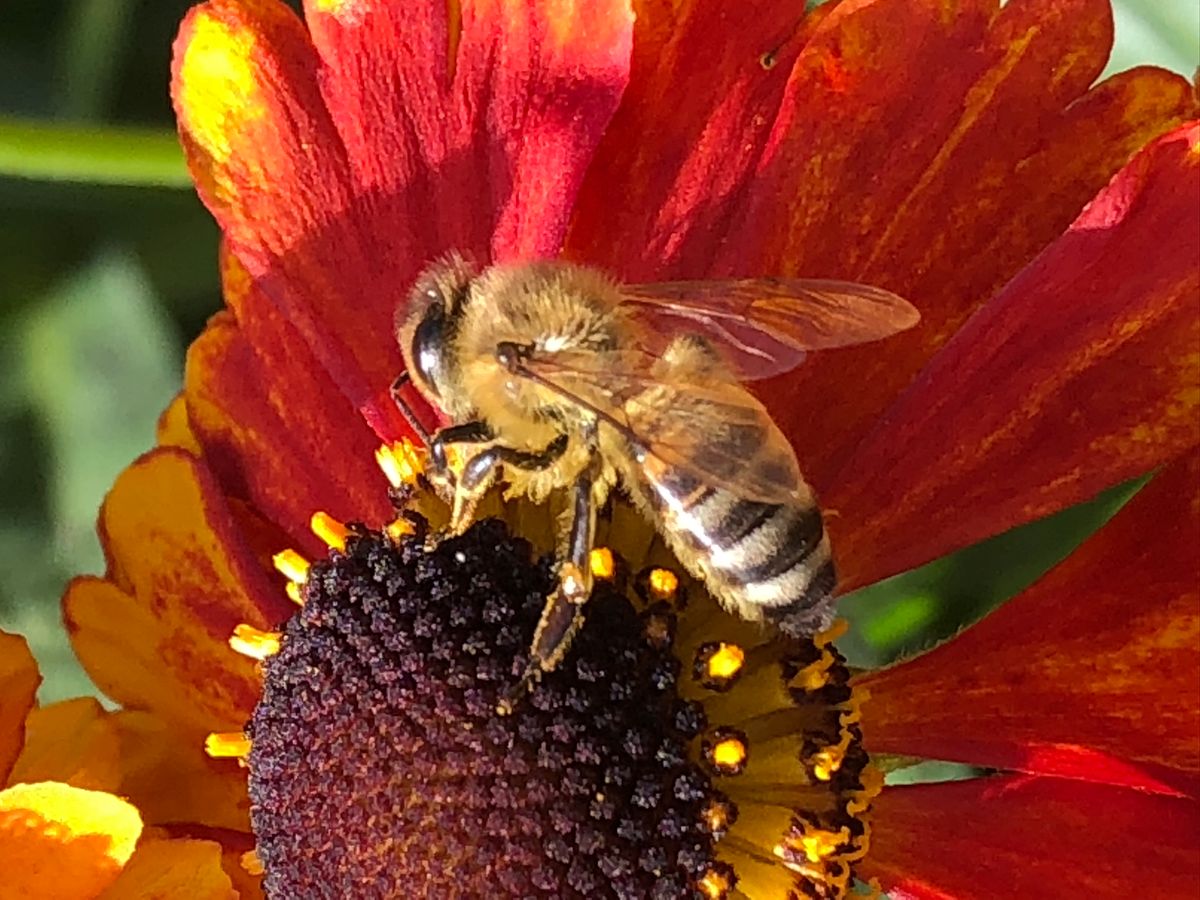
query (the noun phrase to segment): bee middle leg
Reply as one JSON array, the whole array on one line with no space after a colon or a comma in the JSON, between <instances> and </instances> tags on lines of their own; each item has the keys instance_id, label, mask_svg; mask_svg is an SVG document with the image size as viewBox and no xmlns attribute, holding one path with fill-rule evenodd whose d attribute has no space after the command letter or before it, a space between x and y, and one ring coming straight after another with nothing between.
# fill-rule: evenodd
<instances>
[{"instance_id":1,"label":"bee middle leg","mask_svg":"<svg viewBox=\"0 0 1200 900\"><path fill-rule=\"evenodd\" d=\"M524 693L546 672L552 671L562 660L583 623L583 606L590 597L594 580L590 566L590 553L593 548L597 513L593 492L595 465L579 477L574 486L571 524L565 540L566 552L561 557L557 587L547 598L530 647L528 662L519 682L499 704L498 712L503 715L511 714L519 697Z\"/></svg>"},{"instance_id":2,"label":"bee middle leg","mask_svg":"<svg viewBox=\"0 0 1200 900\"><path fill-rule=\"evenodd\" d=\"M594 546L596 511L593 495L593 473L589 471L579 477L574 486L572 517L559 567L557 587L548 597L533 638L530 650L530 665L542 672L553 670L563 658L582 622L582 608L590 597L593 585L593 578L590 566L590 553Z\"/></svg>"}]
</instances>

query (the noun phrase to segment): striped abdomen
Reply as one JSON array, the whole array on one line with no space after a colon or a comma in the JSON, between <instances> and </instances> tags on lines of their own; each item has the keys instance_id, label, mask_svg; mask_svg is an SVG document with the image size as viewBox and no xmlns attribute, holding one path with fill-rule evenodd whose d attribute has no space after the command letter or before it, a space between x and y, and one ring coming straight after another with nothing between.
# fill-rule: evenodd
<instances>
[{"instance_id":1,"label":"striped abdomen","mask_svg":"<svg viewBox=\"0 0 1200 900\"><path fill-rule=\"evenodd\" d=\"M693 575L704 580L708 589L732 611L751 621L766 620L790 635L807 637L828 627L833 615L832 594L836 579L820 512L811 496L794 504L765 503L740 497L730 491L703 483L699 477L665 464L650 463L641 469L645 501L654 515L661 534Z\"/></svg>"}]
</instances>

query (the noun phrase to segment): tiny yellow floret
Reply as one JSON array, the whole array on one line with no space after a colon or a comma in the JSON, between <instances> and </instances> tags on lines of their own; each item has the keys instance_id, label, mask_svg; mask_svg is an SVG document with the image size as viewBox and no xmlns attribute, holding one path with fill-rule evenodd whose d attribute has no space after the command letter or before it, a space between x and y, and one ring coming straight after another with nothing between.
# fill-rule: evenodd
<instances>
[{"instance_id":1,"label":"tiny yellow floret","mask_svg":"<svg viewBox=\"0 0 1200 900\"><path fill-rule=\"evenodd\" d=\"M345 543L349 532L346 526L329 514L319 510L312 515L310 522L310 528L313 533L326 544L329 548L340 551L345 549Z\"/></svg>"},{"instance_id":2,"label":"tiny yellow floret","mask_svg":"<svg viewBox=\"0 0 1200 900\"><path fill-rule=\"evenodd\" d=\"M230 758L245 759L249 755L251 748L251 742L243 732L210 733L205 740L205 751L211 758Z\"/></svg>"},{"instance_id":3,"label":"tiny yellow floret","mask_svg":"<svg viewBox=\"0 0 1200 900\"><path fill-rule=\"evenodd\" d=\"M812 766L814 775L822 782L828 782L841 767L843 760L842 754L835 749L817 752L812 758Z\"/></svg>"},{"instance_id":4,"label":"tiny yellow floret","mask_svg":"<svg viewBox=\"0 0 1200 900\"><path fill-rule=\"evenodd\" d=\"M242 854L240 858L240 864L243 870L248 874L254 876L258 876L264 874L265 870L262 862L255 850L250 850Z\"/></svg>"},{"instance_id":5,"label":"tiny yellow floret","mask_svg":"<svg viewBox=\"0 0 1200 900\"><path fill-rule=\"evenodd\" d=\"M827 629L817 634L814 638L814 643L820 648L824 648L832 644L846 633L849 628L849 624L847 620L843 619L835 619Z\"/></svg>"},{"instance_id":6,"label":"tiny yellow floret","mask_svg":"<svg viewBox=\"0 0 1200 900\"><path fill-rule=\"evenodd\" d=\"M714 765L723 770L732 771L737 770L745 763L747 756L747 749L743 741L737 738L727 738L713 745L711 753L711 758Z\"/></svg>"},{"instance_id":7,"label":"tiny yellow floret","mask_svg":"<svg viewBox=\"0 0 1200 900\"><path fill-rule=\"evenodd\" d=\"M821 829L816 829L800 837L799 843L809 862L816 863L826 859L838 852L839 848L845 843L847 835L844 829L834 832Z\"/></svg>"},{"instance_id":8,"label":"tiny yellow floret","mask_svg":"<svg viewBox=\"0 0 1200 900\"><path fill-rule=\"evenodd\" d=\"M404 519L397 519L389 523L385 528L385 532L390 540L394 543L398 543L402 538L410 536L414 534L415 530L412 524Z\"/></svg>"},{"instance_id":9,"label":"tiny yellow floret","mask_svg":"<svg viewBox=\"0 0 1200 900\"><path fill-rule=\"evenodd\" d=\"M715 800L710 802L702 812L702 818L709 831L715 833L724 831L728 828L730 819L728 804Z\"/></svg>"},{"instance_id":10,"label":"tiny yellow floret","mask_svg":"<svg viewBox=\"0 0 1200 900\"><path fill-rule=\"evenodd\" d=\"M607 580L613 578L615 571L615 563L613 555L609 548L593 548L589 555L589 565L593 576L598 579Z\"/></svg>"},{"instance_id":11,"label":"tiny yellow floret","mask_svg":"<svg viewBox=\"0 0 1200 900\"><path fill-rule=\"evenodd\" d=\"M698 887L708 900L722 900L727 896L731 886L729 880L726 875L714 869L709 869L698 883Z\"/></svg>"},{"instance_id":12,"label":"tiny yellow floret","mask_svg":"<svg viewBox=\"0 0 1200 900\"><path fill-rule=\"evenodd\" d=\"M384 445L377 449L375 454L377 463L392 487L397 488L414 485L424 469L423 453L416 448L410 440L404 439L389 445Z\"/></svg>"},{"instance_id":13,"label":"tiny yellow floret","mask_svg":"<svg viewBox=\"0 0 1200 900\"><path fill-rule=\"evenodd\" d=\"M240 624L235 627L234 633L229 639L229 643L232 649L242 655L260 661L278 653L280 645L280 634L276 632L265 632L257 629L247 624Z\"/></svg>"},{"instance_id":14,"label":"tiny yellow floret","mask_svg":"<svg viewBox=\"0 0 1200 900\"><path fill-rule=\"evenodd\" d=\"M707 674L710 679L725 681L734 677L739 673L745 661L745 652L739 645L722 643L707 661Z\"/></svg>"},{"instance_id":15,"label":"tiny yellow floret","mask_svg":"<svg viewBox=\"0 0 1200 900\"><path fill-rule=\"evenodd\" d=\"M658 600L669 600L673 599L678 588L678 577L668 569L656 568L650 572L648 581L651 594Z\"/></svg>"},{"instance_id":16,"label":"tiny yellow floret","mask_svg":"<svg viewBox=\"0 0 1200 900\"><path fill-rule=\"evenodd\" d=\"M311 563L296 551L289 548L275 554L272 559L275 568L291 582L302 585L307 579Z\"/></svg>"}]
</instances>

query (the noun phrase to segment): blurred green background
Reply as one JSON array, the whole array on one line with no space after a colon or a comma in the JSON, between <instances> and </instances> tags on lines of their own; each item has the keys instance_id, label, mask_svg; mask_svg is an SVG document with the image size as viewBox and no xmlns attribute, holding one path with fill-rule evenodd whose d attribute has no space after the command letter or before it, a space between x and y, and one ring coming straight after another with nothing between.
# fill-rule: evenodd
<instances>
[{"instance_id":1,"label":"blurred green background","mask_svg":"<svg viewBox=\"0 0 1200 900\"><path fill-rule=\"evenodd\" d=\"M65 581L75 573L104 571L93 527L99 503L119 469L151 445L157 414L179 388L184 349L220 304L216 265L217 231L190 188L176 144L167 93L170 46L188 0L7 0L0 32L0 433L0 628L27 634L44 668L43 702L92 691L73 659L60 629L58 602ZM1023 586L1064 554L1132 493L1136 485L1113 491L1096 502L901 577L844 604L857 625L844 646L858 665L878 664L938 640ZM1200 60L1200 8L1194 0L1120 0L1117 5L1117 45L1110 72L1149 62L1190 74Z\"/></svg>"}]
</instances>

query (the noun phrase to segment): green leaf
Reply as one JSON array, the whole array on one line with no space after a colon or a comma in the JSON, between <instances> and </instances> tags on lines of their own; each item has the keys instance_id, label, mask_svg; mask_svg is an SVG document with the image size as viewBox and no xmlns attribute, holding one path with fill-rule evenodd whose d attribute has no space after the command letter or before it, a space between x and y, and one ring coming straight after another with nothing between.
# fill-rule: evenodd
<instances>
[{"instance_id":1,"label":"green leaf","mask_svg":"<svg viewBox=\"0 0 1200 900\"><path fill-rule=\"evenodd\" d=\"M72 0L67 9L64 24L58 36L58 72L55 85L59 93L58 112L71 119L96 120L109 111L130 42L134 37L133 22L134 0Z\"/></svg>"},{"instance_id":2,"label":"green leaf","mask_svg":"<svg viewBox=\"0 0 1200 900\"><path fill-rule=\"evenodd\" d=\"M1065 558L1119 510L1149 479L1144 477L1107 489L1094 499L991 538L920 567L849 594L839 602L839 613L851 623L851 629L838 645L852 665L871 669L922 651L954 635L1030 585Z\"/></svg>"},{"instance_id":3,"label":"green leaf","mask_svg":"<svg viewBox=\"0 0 1200 900\"><path fill-rule=\"evenodd\" d=\"M73 125L18 119L0 115L0 175L20 178L119 185L184 188L192 185L176 135L165 130Z\"/></svg>"},{"instance_id":4,"label":"green leaf","mask_svg":"<svg viewBox=\"0 0 1200 900\"><path fill-rule=\"evenodd\" d=\"M1193 0L1114 0L1115 40L1112 55L1105 75L1146 64L1158 65L1190 77L1200 62L1200 5Z\"/></svg>"},{"instance_id":5,"label":"green leaf","mask_svg":"<svg viewBox=\"0 0 1200 900\"><path fill-rule=\"evenodd\" d=\"M40 693L43 702L87 691L60 623L58 599L65 581L75 574L104 571L104 560L94 529L99 505L120 470L153 445L157 416L181 386L178 338L165 318L139 264L128 254L109 250L40 301L19 332L19 373L50 452L47 506L52 529L47 535L34 520L0 529L0 560L20 565L25 577L4 587L10 601L1 608L1 627L22 631L29 638L46 680Z\"/></svg>"},{"instance_id":6,"label":"green leaf","mask_svg":"<svg viewBox=\"0 0 1200 900\"><path fill-rule=\"evenodd\" d=\"M23 367L33 405L45 427L54 458L50 508L58 530L55 538L62 560L71 571L99 570L100 557L93 530L98 504L121 469L153 444L158 415L179 389L181 365L176 348L178 340L163 316L140 266L127 254L106 252L45 299L29 321L24 337Z\"/></svg>"}]
</instances>

